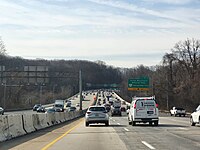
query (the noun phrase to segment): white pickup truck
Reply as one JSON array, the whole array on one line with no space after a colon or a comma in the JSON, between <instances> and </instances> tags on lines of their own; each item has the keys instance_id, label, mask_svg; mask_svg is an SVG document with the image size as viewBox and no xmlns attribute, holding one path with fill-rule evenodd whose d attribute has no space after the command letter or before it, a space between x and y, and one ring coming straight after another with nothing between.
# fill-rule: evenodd
<instances>
[{"instance_id":1,"label":"white pickup truck","mask_svg":"<svg viewBox=\"0 0 200 150\"><path fill-rule=\"evenodd\" d=\"M174 115L175 116L185 116L186 114L186 110L182 108L174 107L170 110L171 117L172 116Z\"/></svg>"}]
</instances>

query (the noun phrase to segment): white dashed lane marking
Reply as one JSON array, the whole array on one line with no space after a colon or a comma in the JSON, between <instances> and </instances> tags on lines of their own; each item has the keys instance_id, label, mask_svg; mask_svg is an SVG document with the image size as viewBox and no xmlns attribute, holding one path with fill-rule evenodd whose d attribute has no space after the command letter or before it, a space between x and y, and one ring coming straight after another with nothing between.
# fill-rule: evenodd
<instances>
[{"instance_id":1,"label":"white dashed lane marking","mask_svg":"<svg viewBox=\"0 0 200 150\"><path fill-rule=\"evenodd\" d=\"M126 128L124 128L125 131L130 131Z\"/></svg>"},{"instance_id":2,"label":"white dashed lane marking","mask_svg":"<svg viewBox=\"0 0 200 150\"><path fill-rule=\"evenodd\" d=\"M145 141L141 141L144 145L153 150L154 148L155 150L155 148Z\"/></svg>"}]
</instances>

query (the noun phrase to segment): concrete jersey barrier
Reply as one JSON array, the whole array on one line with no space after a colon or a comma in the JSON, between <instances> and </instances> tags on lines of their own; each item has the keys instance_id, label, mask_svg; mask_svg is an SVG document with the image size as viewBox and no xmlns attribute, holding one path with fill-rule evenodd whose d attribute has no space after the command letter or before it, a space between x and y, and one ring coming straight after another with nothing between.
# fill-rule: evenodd
<instances>
[{"instance_id":1,"label":"concrete jersey barrier","mask_svg":"<svg viewBox=\"0 0 200 150\"><path fill-rule=\"evenodd\" d=\"M4 115L0 116L0 140L1 142L4 141L20 136L33 132L38 130L43 129L47 127L67 121L80 117L84 115L86 111L86 109L81 111L68 112L64 112L48 114L24 114L8 115Z\"/></svg>"}]
</instances>

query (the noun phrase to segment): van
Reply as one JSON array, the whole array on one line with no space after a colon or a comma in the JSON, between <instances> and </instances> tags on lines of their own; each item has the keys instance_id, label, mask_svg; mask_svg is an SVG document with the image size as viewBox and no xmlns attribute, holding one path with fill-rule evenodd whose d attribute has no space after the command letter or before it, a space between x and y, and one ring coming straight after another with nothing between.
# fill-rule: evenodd
<instances>
[{"instance_id":1,"label":"van","mask_svg":"<svg viewBox=\"0 0 200 150\"><path fill-rule=\"evenodd\" d=\"M152 125L152 123L156 126L158 126L159 119L158 114L159 116L158 105L159 104L157 104L154 96L150 97L134 97L131 103L130 108L128 115L128 119L129 125L133 125L134 126L137 122L140 123L140 122L145 123L149 122L150 125Z\"/></svg>"}]
</instances>

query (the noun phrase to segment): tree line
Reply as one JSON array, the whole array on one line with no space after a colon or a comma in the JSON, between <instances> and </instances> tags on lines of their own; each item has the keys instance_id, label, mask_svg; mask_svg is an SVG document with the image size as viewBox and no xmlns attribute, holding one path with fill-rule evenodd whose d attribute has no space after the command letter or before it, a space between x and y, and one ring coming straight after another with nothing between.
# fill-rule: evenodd
<instances>
[{"instance_id":1,"label":"tree line","mask_svg":"<svg viewBox=\"0 0 200 150\"><path fill-rule=\"evenodd\" d=\"M200 75L200 40L194 39L188 39L176 43L169 53L165 54L162 59L162 64L154 66L147 66L141 65L131 68L118 68L106 65L103 61L95 61L95 62L79 60L46 60L44 59L30 60L19 57L12 57L7 55L5 45L0 37L0 66L5 66L6 70L14 71L19 70L23 70L23 66L48 66L49 70L48 71L49 82L44 85L38 85L8 86L5 92L5 85L1 84L0 91L0 105L3 106L6 99L6 108L22 108L31 107L35 103L50 103L57 99L63 99L73 95L79 91L78 74L80 69L82 70L83 88L85 90L91 89L87 86L90 84L94 85L113 84L119 84L120 91L117 93L120 95L126 100L130 102L133 96L148 96L155 95L161 109L169 109L173 106L184 107L186 110L191 111L200 103L200 83L199 79ZM128 91L128 79L140 77L141 76L146 76L150 78L150 90L145 92L139 91Z\"/></svg>"}]
</instances>

